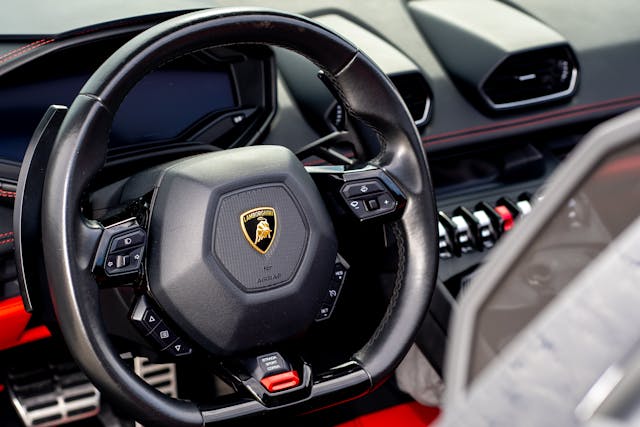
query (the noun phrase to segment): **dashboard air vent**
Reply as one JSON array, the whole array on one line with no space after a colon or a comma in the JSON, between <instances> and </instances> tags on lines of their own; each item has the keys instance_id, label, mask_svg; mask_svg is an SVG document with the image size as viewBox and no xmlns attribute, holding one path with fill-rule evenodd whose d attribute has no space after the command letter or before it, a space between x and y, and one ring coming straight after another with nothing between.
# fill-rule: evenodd
<instances>
[{"instance_id":1,"label":"dashboard air vent","mask_svg":"<svg viewBox=\"0 0 640 427\"><path fill-rule=\"evenodd\" d=\"M506 58L487 78L481 86L481 93L492 109L500 110L516 108L560 99L573 95L578 77L578 68L576 59L569 47L565 46L555 47L536 50L515 54Z\"/></svg>"},{"instance_id":2,"label":"dashboard air vent","mask_svg":"<svg viewBox=\"0 0 640 427\"><path fill-rule=\"evenodd\" d=\"M408 108L410 113L417 127L426 124L430 113L431 99L431 92L426 80L422 74L418 72L408 72L406 73L391 75L390 77Z\"/></svg>"}]
</instances>

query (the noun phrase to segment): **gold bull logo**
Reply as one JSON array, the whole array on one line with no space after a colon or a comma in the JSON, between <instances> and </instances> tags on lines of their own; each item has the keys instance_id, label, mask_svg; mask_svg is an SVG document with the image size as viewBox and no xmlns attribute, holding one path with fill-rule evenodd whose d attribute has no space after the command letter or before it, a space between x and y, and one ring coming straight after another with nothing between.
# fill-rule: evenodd
<instances>
[{"instance_id":1,"label":"gold bull logo","mask_svg":"<svg viewBox=\"0 0 640 427\"><path fill-rule=\"evenodd\" d=\"M258 207L245 212L240 215L240 223L244 236L253 249L264 255L270 248L275 239L277 228L277 221L275 209L271 207Z\"/></svg>"}]
</instances>

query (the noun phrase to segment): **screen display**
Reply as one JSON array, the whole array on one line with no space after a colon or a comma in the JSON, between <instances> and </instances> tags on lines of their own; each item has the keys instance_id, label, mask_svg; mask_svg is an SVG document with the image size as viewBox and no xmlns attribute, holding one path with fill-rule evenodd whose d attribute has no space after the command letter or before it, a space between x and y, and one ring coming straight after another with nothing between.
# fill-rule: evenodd
<instances>
[{"instance_id":1,"label":"screen display","mask_svg":"<svg viewBox=\"0 0 640 427\"><path fill-rule=\"evenodd\" d=\"M208 67L181 67L156 70L148 75L134 87L123 102L114 119L109 148L116 148L141 143L168 140L177 137L194 123L215 112L235 107L235 95L228 70L213 70ZM47 108L53 104L69 106L90 75L82 75L43 80L0 88L0 158L21 162L33 132Z\"/></svg>"},{"instance_id":2,"label":"screen display","mask_svg":"<svg viewBox=\"0 0 640 427\"><path fill-rule=\"evenodd\" d=\"M227 72L216 72L201 70L160 70L147 75L139 84L135 86L121 105L114 119L110 148L114 148L139 143L165 140L175 138L195 122L212 113L234 107L235 103L231 82Z\"/></svg>"}]
</instances>

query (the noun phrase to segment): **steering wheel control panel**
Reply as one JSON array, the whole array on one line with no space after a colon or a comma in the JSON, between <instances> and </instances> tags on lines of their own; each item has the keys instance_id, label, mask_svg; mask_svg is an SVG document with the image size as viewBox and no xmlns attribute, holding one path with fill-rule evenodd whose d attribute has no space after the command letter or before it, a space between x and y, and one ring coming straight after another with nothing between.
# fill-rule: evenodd
<instances>
[{"instance_id":1,"label":"steering wheel control panel","mask_svg":"<svg viewBox=\"0 0 640 427\"><path fill-rule=\"evenodd\" d=\"M146 297L142 296L138 298L129 318L140 332L154 343L154 346L171 356L178 357L190 355L192 352L192 348L182 338L178 336L170 326L165 323L158 313L148 302Z\"/></svg>"},{"instance_id":2,"label":"steering wheel control panel","mask_svg":"<svg viewBox=\"0 0 640 427\"><path fill-rule=\"evenodd\" d=\"M169 356L179 357L191 355L193 351L191 346L175 332L161 316L160 311L155 309L149 301L147 296L141 295L137 299L130 314L130 320L141 334L154 344L153 346ZM315 320L319 322L328 319L333 312L347 275L349 265L341 256L337 255L334 267L325 298L322 302ZM125 244L124 239L141 238L140 232L144 233L144 231L138 230L124 234L120 233L110 239L110 247L117 248ZM256 364L256 370L261 369L268 373L272 371L263 367L273 365L265 362ZM268 379L269 384L280 381L283 377L281 376L275 379ZM288 366L280 356L278 366ZM266 383L262 384L271 392L279 390L272 390ZM127 250L132 250L133 243L129 243ZM273 387L278 388L277 384Z\"/></svg>"},{"instance_id":3,"label":"steering wheel control panel","mask_svg":"<svg viewBox=\"0 0 640 427\"><path fill-rule=\"evenodd\" d=\"M506 197L499 198L495 206L483 201L476 204L473 210L463 206L459 206L453 210L450 216L442 211L439 212L438 230L439 238L439 254L441 259L448 259L461 256L476 251L481 251L493 247L498 238L513 227L515 218L526 216L531 210L530 193L522 193L517 200Z\"/></svg>"},{"instance_id":4,"label":"steering wheel control panel","mask_svg":"<svg viewBox=\"0 0 640 427\"><path fill-rule=\"evenodd\" d=\"M390 213L396 209L397 202L383 183L375 178L370 180L361 180L344 184L341 190L341 194L352 212L360 220L364 220Z\"/></svg>"},{"instance_id":5,"label":"steering wheel control panel","mask_svg":"<svg viewBox=\"0 0 640 427\"><path fill-rule=\"evenodd\" d=\"M345 260L338 254L330 282L329 288L324 300L316 317L316 322L322 321L328 319L331 315L334 309L344 283L349 266Z\"/></svg>"},{"instance_id":6,"label":"steering wheel control panel","mask_svg":"<svg viewBox=\"0 0 640 427\"><path fill-rule=\"evenodd\" d=\"M93 269L96 278L100 283L117 285L136 281L140 277L147 237L145 230L132 218L105 228L96 252Z\"/></svg>"},{"instance_id":7,"label":"steering wheel control panel","mask_svg":"<svg viewBox=\"0 0 640 427\"><path fill-rule=\"evenodd\" d=\"M130 232L112 237L104 265L104 271L109 276L129 273L138 271L141 265L146 237L145 231L140 228L138 228Z\"/></svg>"}]
</instances>

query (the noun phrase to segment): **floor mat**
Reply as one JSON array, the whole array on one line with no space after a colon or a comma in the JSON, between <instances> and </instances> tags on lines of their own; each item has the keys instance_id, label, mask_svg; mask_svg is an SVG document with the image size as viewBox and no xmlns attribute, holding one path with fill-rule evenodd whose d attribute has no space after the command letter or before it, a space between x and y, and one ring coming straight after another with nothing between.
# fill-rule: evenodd
<instances>
[{"instance_id":1,"label":"floor mat","mask_svg":"<svg viewBox=\"0 0 640 427\"><path fill-rule=\"evenodd\" d=\"M440 412L438 408L424 406L416 402L410 402L391 407L383 410L364 415L345 423L341 424L336 427L387 427L392 426L415 427L426 427L431 426L438 416Z\"/></svg>"}]
</instances>

